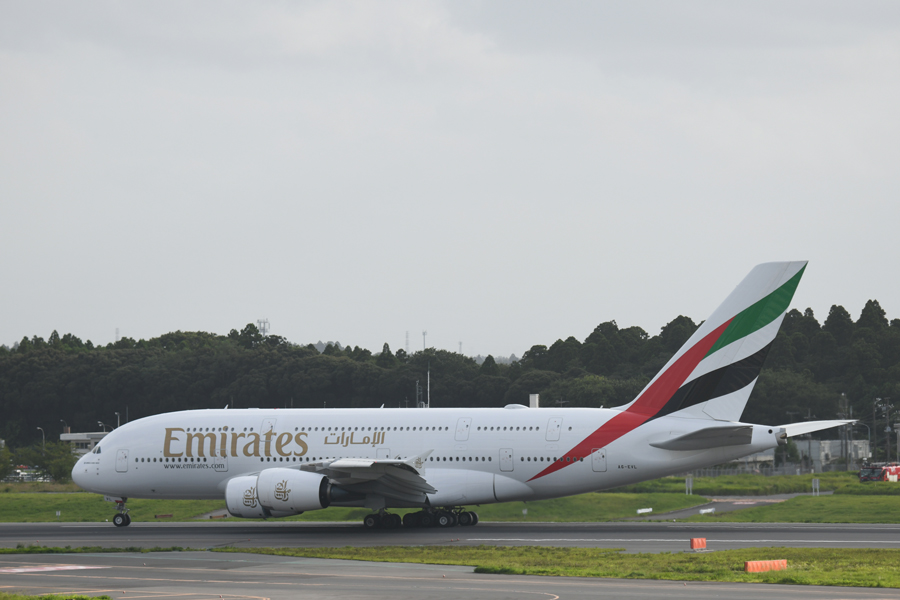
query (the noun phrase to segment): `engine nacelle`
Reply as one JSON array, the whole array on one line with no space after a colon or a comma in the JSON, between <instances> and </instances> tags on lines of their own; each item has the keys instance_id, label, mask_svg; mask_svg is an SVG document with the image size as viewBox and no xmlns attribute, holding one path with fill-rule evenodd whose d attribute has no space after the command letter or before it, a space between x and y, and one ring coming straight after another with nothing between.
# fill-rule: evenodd
<instances>
[{"instance_id":1,"label":"engine nacelle","mask_svg":"<svg viewBox=\"0 0 900 600\"><path fill-rule=\"evenodd\" d=\"M232 516L246 518L280 517L298 514L310 510L316 510L328 507L331 499L331 487L326 476L308 472L282 468L265 469L257 476L248 476L236 477L227 483L225 496L227 509Z\"/></svg>"},{"instance_id":2,"label":"engine nacelle","mask_svg":"<svg viewBox=\"0 0 900 600\"><path fill-rule=\"evenodd\" d=\"M234 478L228 481L226 488L225 496L227 509L232 516L246 518L264 518L269 516L259 501L257 493L257 476L244 476Z\"/></svg>"},{"instance_id":3,"label":"engine nacelle","mask_svg":"<svg viewBox=\"0 0 900 600\"><path fill-rule=\"evenodd\" d=\"M305 511L323 509L328 507L330 503L330 486L327 478L323 475L308 472L282 468L271 468L261 472L258 477L257 493L261 505L273 513L284 515L301 513Z\"/></svg>"}]
</instances>

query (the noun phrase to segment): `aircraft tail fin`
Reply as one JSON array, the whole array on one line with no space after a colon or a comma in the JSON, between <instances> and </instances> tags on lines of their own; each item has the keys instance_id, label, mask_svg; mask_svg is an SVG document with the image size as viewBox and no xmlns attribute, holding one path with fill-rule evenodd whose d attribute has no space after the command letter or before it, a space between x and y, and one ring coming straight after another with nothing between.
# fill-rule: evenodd
<instances>
[{"instance_id":1,"label":"aircraft tail fin","mask_svg":"<svg viewBox=\"0 0 900 600\"><path fill-rule=\"evenodd\" d=\"M806 261L764 263L756 266L670 360L633 401L620 409L645 416L648 420L675 413L694 418L704 418L721 421L738 421L755 384L765 358L774 340L806 265Z\"/></svg>"}]
</instances>

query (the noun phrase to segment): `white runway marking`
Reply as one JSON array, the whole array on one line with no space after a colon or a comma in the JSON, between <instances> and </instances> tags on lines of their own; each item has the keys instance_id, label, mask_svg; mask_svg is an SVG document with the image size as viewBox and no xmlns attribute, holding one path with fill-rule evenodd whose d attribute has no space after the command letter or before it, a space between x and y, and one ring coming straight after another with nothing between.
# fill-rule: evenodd
<instances>
[{"instance_id":1,"label":"white runway marking","mask_svg":"<svg viewBox=\"0 0 900 600\"><path fill-rule=\"evenodd\" d=\"M0 568L0 574L24 573L39 572L64 571L71 570L102 569L111 568L107 566L93 566L71 565L51 565L49 566L38 566L16 567Z\"/></svg>"}]
</instances>

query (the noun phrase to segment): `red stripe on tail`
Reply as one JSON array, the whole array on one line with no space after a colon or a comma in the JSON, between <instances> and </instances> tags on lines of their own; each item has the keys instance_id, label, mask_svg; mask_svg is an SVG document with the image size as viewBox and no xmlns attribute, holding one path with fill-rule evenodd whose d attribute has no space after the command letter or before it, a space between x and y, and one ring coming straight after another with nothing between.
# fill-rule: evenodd
<instances>
[{"instance_id":1,"label":"red stripe on tail","mask_svg":"<svg viewBox=\"0 0 900 600\"><path fill-rule=\"evenodd\" d=\"M682 385L703 359L731 322L729 319L694 345L681 356L648 387L627 410L613 417L558 460L533 477L529 481L548 475L589 455L596 449L604 448L610 443L630 432L653 417Z\"/></svg>"}]
</instances>

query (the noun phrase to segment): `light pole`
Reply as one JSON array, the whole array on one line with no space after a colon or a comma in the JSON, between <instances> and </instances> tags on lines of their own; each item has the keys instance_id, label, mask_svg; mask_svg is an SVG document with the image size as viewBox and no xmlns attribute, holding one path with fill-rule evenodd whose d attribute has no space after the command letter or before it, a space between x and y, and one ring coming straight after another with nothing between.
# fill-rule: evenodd
<instances>
[{"instance_id":1,"label":"light pole","mask_svg":"<svg viewBox=\"0 0 900 600\"><path fill-rule=\"evenodd\" d=\"M115 412L115 414L117 417L117 428L121 427L120 426L120 414L119 412Z\"/></svg>"},{"instance_id":2,"label":"light pole","mask_svg":"<svg viewBox=\"0 0 900 600\"><path fill-rule=\"evenodd\" d=\"M101 421L96 422L102 427L103 427L103 432L106 433L106 424Z\"/></svg>"},{"instance_id":3,"label":"light pole","mask_svg":"<svg viewBox=\"0 0 900 600\"><path fill-rule=\"evenodd\" d=\"M40 427L36 428L41 431L42 435L42 455L44 454L45 450L45 434L44 430Z\"/></svg>"},{"instance_id":4,"label":"light pole","mask_svg":"<svg viewBox=\"0 0 900 600\"><path fill-rule=\"evenodd\" d=\"M869 450L870 456L872 451L871 444L871 431L868 425L867 425L861 421L860 421L856 424L864 426L867 428L867 435L869 443Z\"/></svg>"},{"instance_id":5,"label":"light pole","mask_svg":"<svg viewBox=\"0 0 900 600\"><path fill-rule=\"evenodd\" d=\"M877 445L877 409L880 402L882 398L875 398L873 405L873 423L872 430L875 433L874 438L870 443L870 447L872 454L873 462L877 462L877 449L872 446L871 444Z\"/></svg>"},{"instance_id":6,"label":"light pole","mask_svg":"<svg viewBox=\"0 0 900 600\"><path fill-rule=\"evenodd\" d=\"M69 433L69 428L66 421L64 419L60 419L60 420L64 425L64 433Z\"/></svg>"}]
</instances>

